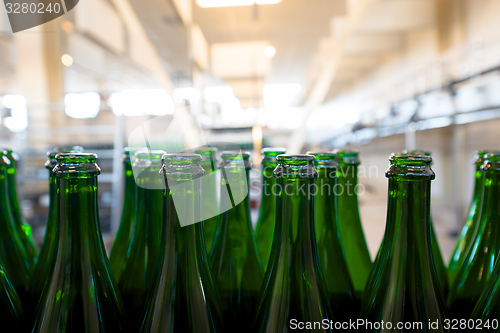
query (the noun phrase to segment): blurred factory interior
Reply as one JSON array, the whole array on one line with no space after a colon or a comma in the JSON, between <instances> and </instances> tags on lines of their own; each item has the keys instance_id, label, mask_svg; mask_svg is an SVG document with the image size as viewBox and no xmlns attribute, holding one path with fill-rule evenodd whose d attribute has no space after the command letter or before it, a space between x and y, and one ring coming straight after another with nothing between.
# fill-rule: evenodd
<instances>
[{"instance_id":1,"label":"blurred factory interior","mask_svg":"<svg viewBox=\"0 0 500 333\"><path fill-rule=\"evenodd\" d=\"M294 153L345 148L359 149L362 163L360 175L364 190L360 197L362 220L373 257L384 232L387 183L384 173L391 153L414 148L430 150L433 154L436 179L433 183L433 214L444 257L448 259L472 196L474 149L500 149L500 0L83 0L67 14L40 26L13 34L4 7L0 7L0 145L17 149L22 159L18 180L24 213L33 226L36 240L42 242L48 202L48 173L44 166L46 150L55 145L80 145L97 154L102 173L99 187L101 223L106 240L113 240L121 211L122 176L121 155L124 146L147 138L151 145L172 152L216 142L229 142L254 153L253 184L259 183L259 151L262 146L283 146ZM259 197L252 195L257 206Z\"/></svg>"}]
</instances>

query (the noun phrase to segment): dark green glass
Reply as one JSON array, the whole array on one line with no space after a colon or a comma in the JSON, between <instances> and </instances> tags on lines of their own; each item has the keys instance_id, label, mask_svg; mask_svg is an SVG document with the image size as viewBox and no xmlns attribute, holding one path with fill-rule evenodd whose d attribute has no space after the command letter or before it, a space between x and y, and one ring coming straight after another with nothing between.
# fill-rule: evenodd
<instances>
[{"instance_id":1,"label":"dark green glass","mask_svg":"<svg viewBox=\"0 0 500 333\"><path fill-rule=\"evenodd\" d=\"M20 239L15 227L8 200L7 177L7 170L10 164L9 159L5 156L5 152L0 152L0 261L8 275L23 304L28 301L28 285L32 272L32 260L29 259Z\"/></svg>"},{"instance_id":2,"label":"dark green glass","mask_svg":"<svg viewBox=\"0 0 500 333\"><path fill-rule=\"evenodd\" d=\"M317 187L315 193L315 221L321 221L321 223L316 225L316 235L318 246L318 253L322 270L330 301L330 305L334 315L337 320L346 321L350 319L356 320L360 309L360 304L355 298L355 291L348 270L344 252L342 246L338 229L337 200L335 193L337 189L337 172L338 164L336 160L336 154L330 153L315 153L309 152L306 154L315 156L315 164L318 174Z\"/></svg>"},{"instance_id":3,"label":"dark green glass","mask_svg":"<svg viewBox=\"0 0 500 333\"><path fill-rule=\"evenodd\" d=\"M53 173L53 168L58 164L54 157L59 153L74 153L83 152L83 148L78 145L73 147L55 147L47 153L48 159L45 164L45 166L49 173L49 209L44 240L41 248L37 262L30 281L29 290L29 295L31 302L26 306L30 315L34 315L34 311L39 301L44 288L48 280L52 273L54 264L54 258L57 247L56 231L58 218L58 212L56 208L57 194L56 178Z\"/></svg>"},{"instance_id":4,"label":"dark green glass","mask_svg":"<svg viewBox=\"0 0 500 333\"><path fill-rule=\"evenodd\" d=\"M22 214L17 193L16 177L17 171L17 165L19 161L19 156L11 149L5 149L5 155L11 163L7 168L7 176L8 198L15 227L27 255L31 267L34 267L36 260L37 252L32 235L32 227L26 221Z\"/></svg>"},{"instance_id":5,"label":"dark green glass","mask_svg":"<svg viewBox=\"0 0 500 333\"><path fill-rule=\"evenodd\" d=\"M494 152L481 150L476 152L476 155L474 161L476 168L474 175L475 181L473 198L466 221L459 236L458 242L450 260L449 269L449 278L450 284L452 286L459 271L462 266L466 256L466 250L473 241L474 231L479 223L481 214L481 209L484 191L484 176L481 168L485 160L485 155Z\"/></svg>"},{"instance_id":6,"label":"dark green glass","mask_svg":"<svg viewBox=\"0 0 500 333\"><path fill-rule=\"evenodd\" d=\"M127 259L127 254L134 228L136 216L136 195L137 187L132 168L132 164L135 160L135 153L141 149L136 149L128 147L124 149L123 160L124 182L123 208L119 227L117 231L116 235L110 255L110 265L116 280L119 281L123 272Z\"/></svg>"},{"instance_id":7,"label":"dark green glass","mask_svg":"<svg viewBox=\"0 0 500 333\"><path fill-rule=\"evenodd\" d=\"M78 332L122 332L124 315L123 305L114 280L106 254L102 238L98 214L97 193L97 177L100 173L95 154L70 153L56 155L58 165L52 170L57 180L57 196L56 205L57 213L56 236L57 248L54 257L54 267L48 283L45 287L38 308L37 318L32 333L57 332L61 333Z\"/></svg>"},{"instance_id":8,"label":"dark green glass","mask_svg":"<svg viewBox=\"0 0 500 333\"><path fill-rule=\"evenodd\" d=\"M361 317L372 323L384 321L393 325L393 330L371 327L365 327L368 332L447 332L444 326L447 317L446 308L439 284L433 256L431 240L430 205L431 181L436 177L430 166L432 161L429 156L396 154L390 157L391 164L385 175L389 178L387 222L384 237L379 251L363 299ZM417 328L396 330L396 324L402 322L421 326ZM438 320L438 328L434 329L429 328L429 320L434 323Z\"/></svg>"},{"instance_id":9,"label":"dark green glass","mask_svg":"<svg viewBox=\"0 0 500 333\"><path fill-rule=\"evenodd\" d=\"M435 232L434 228L434 224L431 213L430 219L431 225L431 242L434 259L434 261L436 264L436 270L438 274L438 278L442 292L446 299L449 289L448 276L448 272L443 260L442 254L439 245ZM431 152L422 150L404 150L403 154L421 155L426 156L431 156Z\"/></svg>"},{"instance_id":10,"label":"dark green glass","mask_svg":"<svg viewBox=\"0 0 500 333\"><path fill-rule=\"evenodd\" d=\"M202 191L203 195L202 206L202 211L204 216L211 216L202 222L204 236L207 253L210 253L211 251L216 233L219 228L219 224L217 186L216 169L217 171L217 148L205 148L196 150L195 153L203 157L200 163L205 172L205 177L202 183Z\"/></svg>"},{"instance_id":11,"label":"dark green glass","mask_svg":"<svg viewBox=\"0 0 500 333\"><path fill-rule=\"evenodd\" d=\"M161 233L160 258L154 290L148 301L147 308L141 332L146 333L172 333L225 332L221 317L220 302L214 282L211 275L203 235L202 223L196 223L181 227L181 219L189 219L193 222L201 220L200 178L205 173L200 165L201 156L186 154L166 154L163 158L163 166L161 171L165 178L167 189L164 193L163 225Z\"/></svg>"},{"instance_id":12,"label":"dark green glass","mask_svg":"<svg viewBox=\"0 0 500 333\"><path fill-rule=\"evenodd\" d=\"M163 197L164 180L158 174L162 166L162 157L165 152L160 150L136 152L133 167L137 173L136 180L137 186L135 200L136 211L132 235L123 270L118 281L118 286L124 301L126 314L140 314L144 312L147 298L152 289L158 264L162 225ZM138 315L127 317L127 326L134 331L139 331L142 318Z\"/></svg>"},{"instance_id":13,"label":"dark green glass","mask_svg":"<svg viewBox=\"0 0 500 333\"><path fill-rule=\"evenodd\" d=\"M277 193L276 224L270 260L261 290L258 309L252 332L258 332L277 333L294 331L295 325L303 332L331 332L331 327L322 327L314 329L300 328L300 323L309 322L315 325L324 321L328 322L333 319L329 305L329 298L320 266L317 249L314 216L314 207L315 199L313 195L318 174L314 166L315 158L310 155L279 155L277 159L278 165L274 172L274 176L277 180Z\"/></svg>"},{"instance_id":14,"label":"dark green glass","mask_svg":"<svg viewBox=\"0 0 500 333\"><path fill-rule=\"evenodd\" d=\"M26 332L28 325L25 319L25 313L20 299L13 285L9 279L6 272L0 263L0 327L2 332Z\"/></svg>"},{"instance_id":15,"label":"dark green glass","mask_svg":"<svg viewBox=\"0 0 500 333\"><path fill-rule=\"evenodd\" d=\"M257 247L265 271L268 265L274 235L276 208L276 180L273 175L274 170L277 165L276 157L281 154L285 154L285 148L276 148L275 147L262 149L261 167L262 171L262 189L261 202L258 221L255 230L255 236Z\"/></svg>"},{"instance_id":16,"label":"dark green glass","mask_svg":"<svg viewBox=\"0 0 500 333\"><path fill-rule=\"evenodd\" d=\"M230 331L240 330L252 324L254 317L256 304L264 275L253 233L250 215L249 182L249 173L250 167L249 154L241 152L224 152L220 168L222 174L221 187L221 207L231 207L222 214L220 221L220 231L216 236L214 247L210 259L210 265L217 288L220 296L225 326Z\"/></svg>"},{"instance_id":17,"label":"dark green glass","mask_svg":"<svg viewBox=\"0 0 500 333\"><path fill-rule=\"evenodd\" d=\"M337 153L339 167L337 175L338 179L338 219L340 235L341 240L345 254L350 275L352 281L355 289L357 299L360 301L372 268L372 263L363 232L359 211L357 194L358 184L358 165L360 164L357 151L345 150L340 150L335 153Z\"/></svg>"},{"instance_id":18,"label":"dark green glass","mask_svg":"<svg viewBox=\"0 0 500 333\"><path fill-rule=\"evenodd\" d=\"M450 313L455 318L460 319L469 317L480 296L487 286L488 279L492 273L494 264L498 256L500 248L500 154L494 155L486 155L486 160L482 167L485 179L484 194L484 199L482 203L480 221L474 232L473 242L466 249L464 263L458 272L447 301Z\"/></svg>"}]
</instances>

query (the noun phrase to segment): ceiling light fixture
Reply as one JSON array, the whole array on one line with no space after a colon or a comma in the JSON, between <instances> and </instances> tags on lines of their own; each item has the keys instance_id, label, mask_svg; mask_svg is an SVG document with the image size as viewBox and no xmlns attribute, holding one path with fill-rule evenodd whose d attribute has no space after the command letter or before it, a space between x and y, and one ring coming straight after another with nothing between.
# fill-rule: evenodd
<instances>
[{"instance_id":1,"label":"ceiling light fixture","mask_svg":"<svg viewBox=\"0 0 500 333\"><path fill-rule=\"evenodd\" d=\"M256 4L259 5L276 4L281 2L281 0L197 0L198 5L203 8L225 7L242 6L248 6Z\"/></svg>"},{"instance_id":2,"label":"ceiling light fixture","mask_svg":"<svg viewBox=\"0 0 500 333\"><path fill-rule=\"evenodd\" d=\"M72 66L74 61L72 56L68 54L64 54L61 58L61 62L62 62L64 66L68 67Z\"/></svg>"},{"instance_id":3,"label":"ceiling light fixture","mask_svg":"<svg viewBox=\"0 0 500 333\"><path fill-rule=\"evenodd\" d=\"M272 58L274 57L276 53L276 48L270 45L264 49L264 55L268 58Z\"/></svg>"}]
</instances>

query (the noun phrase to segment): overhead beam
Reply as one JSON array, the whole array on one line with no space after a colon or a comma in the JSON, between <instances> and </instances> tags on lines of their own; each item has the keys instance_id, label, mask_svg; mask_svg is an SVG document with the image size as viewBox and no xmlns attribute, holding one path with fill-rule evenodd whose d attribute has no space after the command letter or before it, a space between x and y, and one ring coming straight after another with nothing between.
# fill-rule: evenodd
<instances>
[{"instance_id":1,"label":"overhead beam","mask_svg":"<svg viewBox=\"0 0 500 333\"><path fill-rule=\"evenodd\" d=\"M292 153L300 153L307 134L307 121L315 109L323 103L330 89L332 83L339 67L344 54L343 51L367 7L367 4L374 1L366 0L358 0L349 8L347 16L341 32L338 35L335 41L336 48L336 52L333 52L329 61L325 63L323 69L320 73L315 83L307 100L304 105L305 114L303 124L299 129L292 134L287 148L287 152Z\"/></svg>"}]
</instances>

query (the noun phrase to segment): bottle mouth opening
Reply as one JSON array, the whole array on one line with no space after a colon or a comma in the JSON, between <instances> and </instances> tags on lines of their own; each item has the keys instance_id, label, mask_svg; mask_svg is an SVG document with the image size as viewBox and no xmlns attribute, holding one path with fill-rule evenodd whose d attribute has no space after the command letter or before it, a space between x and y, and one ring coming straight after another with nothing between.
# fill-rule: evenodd
<instances>
[{"instance_id":1,"label":"bottle mouth opening","mask_svg":"<svg viewBox=\"0 0 500 333\"><path fill-rule=\"evenodd\" d=\"M359 165L360 164L359 155L359 150L346 149L344 150L335 150L334 152L337 156L337 161L341 164Z\"/></svg>"},{"instance_id":2,"label":"bottle mouth opening","mask_svg":"<svg viewBox=\"0 0 500 333\"><path fill-rule=\"evenodd\" d=\"M406 150L406 149L402 151L402 154L409 155L415 155L430 156L433 154L429 151L417 149L413 150Z\"/></svg>"},{"instance_id":3,"label":"bottle mouth opening","mask_svg":"<svg viewBox=\"0 0 500 333\"><path fill-rule=\"evenodd\" d=\"M486 171L492 170L496 171L500 171L500 152L495 152L493 153L488 153L484 155L484 162L481 167L481 170Z\"/></svg>"},{"instance_id":4,"label":"bottle mouth opening","mask_svg":"<svg viewBox=\"0 0 500 333\"><path fill-rule=\"evenodd\" d=\"M19 161L20 159L19 155L12 149L10 148L0 148L3 152L4 156L6 156L12 164L13 164Z\"/></svg>"},{"instance_id":5,"label":"bottle mouth opening","mask_svg":"<svg viewBox=\"0 0 500 333\"><path fill-rule=\"evenodd\" d=\"M432 163L432 159L430 156L420 155L407 154L401 153L395 153L391 155L389 159L391 163L392 164L400 166L422 166L429 165Z\"/></svg>"},{"instance_id":6,"label":"bottle mouth opening","mask_svg":"<svg viewBox=\"0 0 500 333\"><path fill-rule=\"evenodd\" d=\"M162 157L162 163L165 165L187 165L198 164L202 160L202 156L199 154L164 154Z\"/></svg>"},{"instance_id":7,"label":"bottle mouth opening","mask_svg":"<svg viewBox=\"0 0 500 333\"><path fill-rule=\"evenodd\" d=\"M168 181L172 180L178 182L191 181L198 178L203 177L205 173L203 168L201 167L200 162L202 160L202 156L198 154L179 153L177 154L164 154L162 159L163 164L160 171L160 175L164 177Z\"/></svg>"},{"instance_id":8,"label":"bottle mouth opening","mask_svg":"<svg viewBox=\"0 0 500 333\"><path fill-rule=\"evenodd\" d=\"M82 153L84 152L84 148L80 146L67 147L65 146L60 146L58 147L54 147L49 151L47 153L48 160L46 161L45 166L47 168L53 169L57 164L56 157L58 154L63 153Z\"/></svg>"},{"instance_id":9,"label":"bottle mouth opening","mask_svg":"<svg viewBox=\"0 0 500 333\"><path fill-rule=\"evenodd\" d=\"M315 157L311 155L303 154L282 154L277 156L277 160L279 164L294 166L304 166L314 164L315 160Z\"/></svg>"},{"instance_id":10,"label":"bottle mouth opening","mask_svg":"<svg viewBox=\"0 0 500 333\"><path fill-rule=\"evenodd\" d=\"M140 150L135 153L134 167L148 167L156 165L160 167L161 167L163 155L167 153L166 152L161 150Z\"/></svg>"},{"instance_id":11,"label":"bottle mouth opening","mask_svg":"<svg viewBox=\"0 0 500 333\"><path fill-rule=\"evenodd\" d=\"M337 159L337 155L335 153L325 152L312 152L308 151L306 155L311 155L315 157L315 165L318 167L331 167L335 168L338 167Z\"/></svg>"},{"instance_id":12,"label":"bottle mouth opening","mask_svg":"<svg viewBox=\"0 0 500 333\"><path fill-rule=\"evenodd\" d=\"M247 152L240 151L242 152L236 151L224 151L223 153L222 151L221 158L224 160L245 160L245 161L249 160L250 154Z\"/></svg>"},{"instance_id":13,"label":"bottle mouth opening","mask_svg":"<svg viewBox=\"0 0 500 333\"><path fill-rule=\"evenodd\" d=\"M248 152L230 151L224 151L221 156L222 160L220 164L220 168L241 168L250 169L251 167L250 160L249 162L250 155Z\"/></svg>"},{"instance_id":14,"label":"bottle mouth opening","mask_svg":"<svg viewBox=\"0 0 500 333\"><path fill-rule=\"evenodd\" d=\"M318 178L318 173L315 167L315 158L313 155L301 154L284 154L277 156L278 165L274 171L274 177L279 179L280 178L288 179L301 178Z\"/></svg>"},{"instance_id":15,"label":"bottle mouth opening","mask_svg":"<svg viewBox=\"0 0 500 333\"><path fill-rule=\"evenodd\" d=\"M98 158L97 154L91 153L76 153L72 152L70 153L58 153L55 157L55 158L59 164L63 163L66 164L70 164L75 163L73 164L86 163L95 163L96 159Z\"/></svg>"},{"instance_id":16,"label":"bottle mouth opening","mask_svg":"<svg viewBox=\"0 0 500 333\"><path fill-rule=\"evenodd\" d=\"M204 156L203 155L211 156L217 154L218 150L216 147L205 147L207 148L199 149L195 149L194 152L196 154Z\"/></svg>"},{"instance_id":17,"label":"bottle mouth opening","mask_svg":"<svg viewBox=\"0 0 500 333\"><path fill-rule=\"evenodd\" d=\"M499 155L500 153L500 151L494 150L477 150L475 154L475 157L473 161L475 163L479 166L483 166L482 165L487 159L489 154L490 155Z\"/></svg>"},{"instance_id":18,"label":"bottle mouth opening","mask_svg":"<svg viewBox=\"0 0 500 333\"><path fill-rule=\"evenodd\" d=\"M86 177L99 175L101 170L96 163L97 155L92 153L58 153L55 158L58 164L53 168L53 173L61 177L79 177L84 178Z\"/></svg>"},{"instance_id":19,"label":"bottle mouth opening","mask_svg":"<svg viewBox=\"0 0 500 333\"><path fill-rule=\"evenodd\" d=\"M3 152L0 152L0 165L6 166L10 166L11 164L10 160L9 160Z\"/></svg>"},{"instance_id":20,"label":"bottle mouth opening","mask_svg":"<svg viewBox=\"0 0 500 333\"><path fill-rule=\"evenodd\" d=\"M285 154L286 150L286 148L282 147L266 147L268 148L264 148L261 150L261 154L265 156L277 156L283 154Z\"/></svg>"}]
</instances>

